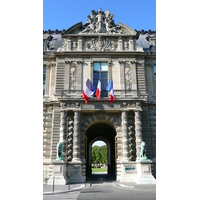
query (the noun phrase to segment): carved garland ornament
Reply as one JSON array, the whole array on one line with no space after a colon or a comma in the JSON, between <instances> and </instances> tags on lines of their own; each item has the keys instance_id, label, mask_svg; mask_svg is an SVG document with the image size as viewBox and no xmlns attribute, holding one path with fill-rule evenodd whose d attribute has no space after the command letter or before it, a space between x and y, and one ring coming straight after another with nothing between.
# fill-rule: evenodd
<instances>
[{"instance_id":1,"label":"carved garland ornament","mask_svg":"<svg viewBox=\"0 0 200 200\"><path fill-rule=\"evenodd\" d=\"M125 65L125 69L124 67L125 73L124 71L125 77L125 84L126 90L131 90L132 88L132 78L131 65L130 64L126 62Z\"/></svg>"},{"instance_id":2,"label":"carved garland ornament","mask_svg":"<svg viewBox=\"0 0 200 200\"><path fill-rule=\"evenodd\" d=\"M118 47L118 41L113 39L108 38L104 38L101 36L97 37L99 38L92 38L92 40L88 39L86 40L85 44L84 51L113 51L117 49Z\"/></svg>"},{"instance_id":3,"label":"carved garland ornament","mask_svg":"<svg viewBox=\"0 0 200 200\"><path fill-rule=\"evenodd\" d=\"M72 63L71 67L70 65L70 90L73 91L76 89L77 83L77 67L75 63Z\"/></svg>"}]
</instances>

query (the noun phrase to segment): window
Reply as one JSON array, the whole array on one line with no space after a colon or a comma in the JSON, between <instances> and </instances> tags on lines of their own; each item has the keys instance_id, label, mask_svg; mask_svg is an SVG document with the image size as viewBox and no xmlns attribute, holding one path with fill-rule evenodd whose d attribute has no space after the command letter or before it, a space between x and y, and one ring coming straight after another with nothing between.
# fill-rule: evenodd
<instances>
[{"instance_id":1,"label":"window","mask_svg":"<svg viewBox=\"0 0 200 200\"><path fill-rule=\"evenodd\" d=\"M101 76L101 97L106 97L108 96L108 92L105 89L108 83L108 64L105 62L94 62L93 64L94 69L93 80L93 86L94 84L95 88L97 88L99 77L99 73ZM93 95L96 96L96 94Z\"/></svg>"},{"instance_id":2,"label":"window","mask_svg":"<svg viewBox=\"0 0 200 200\"><path fill-rule=\"evenodd\" d=\"M45 89L46 75L46 66L43 66L43 95L45 95Z\"/></svg>"}]
</instances>

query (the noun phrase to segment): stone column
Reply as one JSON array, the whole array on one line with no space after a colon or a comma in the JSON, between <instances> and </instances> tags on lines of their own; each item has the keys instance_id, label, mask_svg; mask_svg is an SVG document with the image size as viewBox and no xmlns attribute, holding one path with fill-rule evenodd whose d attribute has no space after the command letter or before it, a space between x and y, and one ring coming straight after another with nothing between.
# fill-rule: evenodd
<instances>
[{"instance_id":1,"label":"stone column","mask_svg":"<svg viewBox=\"0 0 200 200\"><path fill-rule=\"evenodd\" d=\"M123 158L122 156L122 161L128 161L129 159L129 152L128 137L128 128L127 123L128 125L127 115L127 111L122 111L122 152Z\"/></svg>"},{"instance_id":2,"label":"stone column","mask_svg":"<svg viewBox=\"0 0 200 200\"><path fill-rule=\"evenodd\" d=\"M74 112L74 128L73 143L73 157L72 162L81 162L80 155L80 111L76 110Z\"/></svg>"},{"instance_id":3,"label":"stone column","mask_svg":"<svg viewBox=\"0 0 200 200\"><path fill-rule=\"evenodd\" d=\"M140 145L142 141L142 128L141 115L141 111L137 110L136 112L135 110L135 130L136 146L136 160L140 160L140 152L141 150Z\"/></svg>"},{"instance_id":4,"label":"stone column","mask_svg":"<svg viewBox=\"0 0 200 200\"><path fill-rule=\"evenodd\" d=\"M65 154L65 146L66 140L65 140L66 124L66 119L67 115L66 111L62 110L61 109L60 124L60 136L58 146L61 146L62 149L61 156L58 155L58 151L57 154L57 159L55 160L64 160Z\"/></svg>"}]
</instances>

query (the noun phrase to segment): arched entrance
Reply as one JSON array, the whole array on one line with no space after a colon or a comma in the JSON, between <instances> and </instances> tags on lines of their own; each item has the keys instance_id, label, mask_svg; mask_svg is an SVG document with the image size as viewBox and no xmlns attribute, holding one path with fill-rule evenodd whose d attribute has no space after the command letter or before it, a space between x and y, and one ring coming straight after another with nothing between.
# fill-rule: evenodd
<instances>
[{"instance_id":1,"label":"arched entrance","mask_svg":"<svg viewBox=\"0 0 200 200\"><path fill-rule=\"evenodd\" d=\"M87 141L86 152L86 175L87 179L92 177L91 165L92 163L91 155L92 149L92 145L95 141L100 140L104 141L107 145L108 149L108 170L107 177L114 178L115 178L116 174L116 164L115 145L115 139L116 133L114 129L111 125L104 123L95 123L88 128L86 132Z\"/></svg>"}]
</instances>

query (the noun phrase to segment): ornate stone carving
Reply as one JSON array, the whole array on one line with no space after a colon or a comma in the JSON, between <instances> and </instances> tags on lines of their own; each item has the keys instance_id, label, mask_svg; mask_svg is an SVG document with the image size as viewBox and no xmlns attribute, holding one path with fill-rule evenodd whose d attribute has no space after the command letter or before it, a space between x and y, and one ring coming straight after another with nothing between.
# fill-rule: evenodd
<instances>
[{"instance_id":1,"label":"ornate stone carving","mask_svg":"<svg viewBox=\"0 0 200 200\"><path fill-rule=\"evenodd\" d=\"M71 161L80 161L80 111L76 110L74 112L74 128L73 143L73 160Z\"/></svg>"},{"instance_id":2,"label":"ornate stone carving","mask_svg":"<svg viewBox=\"0 0 200 200\"><path fill-rule=\"evenodd\" d=\"M115 24L113 19L114 15L113 14L109 14L109 12L107 9L105 12L101 11L101 7L97 12L93 10L91 11L91 15L87 15L88 19L86 22L86 26L83 28L85 29L78 34L91 33L110 33L108 34L115 33L122 33L122 31L120 27Z\"/></svg>"},{"instance_id":3,"label":"ornate stone carving","mask_svg":"<svg viewBox=\"0 0 200 200\"><path fill-rule=\"evenodd\" d=\"M124 41L124 50L127 51L129 50L129 41Z\"/></svg>"},{"instance_id":4,"label":"ornate stone carving","mask_svg":"<svg viewBox=\"0 0 200 200\"><path fill-rule=\"evenodd\" d=\"M139 111L135 111L135 133L136 143L135 141L136 145L136 152L137 160L140 160L140 153L141 149L140 144L142 141L142 127L141 116L141 112Z\"/></svg>"},{"instance_id":5,"label":"ornate stone carving","mask_svg":"<svg viewBox=\"0 0 200 200\"><path fill-rule=\"evenodd\" d=\"M101 36L97 37L99 38L86 39L85 44L84 50L87 51L113 51L117 49L118 47L118 43L116 39L105 38Z\"/></svg>"},{"instance_id":6,"label":"ornate stone carving","mask_svg":"<svg viewBox=\"0 0 200 200\"><path fill-rule=\"evenodd\" d=\"M67 118L67 160L68 162L72 160L72 155L73 149L72 151L73 145L73 118L74 117L70 116L68 117Z\"/></svg>"},{"instance_id":7,"label":"ornate stone carving","mask_svg":"<svg viewBox=\"0 0 200 200\"><path fill-rule=\"evenodd\" d=\"M128 103L127 106L128 107L134 108L136 106L135 103Z\"/></svg>"},{"instance_id":8,"label":"ornate stone carving","mask_svg":"<svg viewBox=\"0 0 200 200\"><path fill-rule=\"evenodd\" d=\"M75 41L73 41L72 46L72 50L75 51L76 51L78 47L78 43Z\"/></svg>"},{"instance_id":9,"label":"ornate stone carving","mask_svg":"<svg viewBox=\"0 0 200 200\"><path fill-rule=\"evenodd\" d=\"M50 68L58 66L57 65L57 63L53 61L49 61L46 66Z\"/></svg>"},{"instance_id":10,"label":"ornate stone carving","mask_svg":"<svg viewBox=\"0 0 200 200\"><path fill-rule=\"evenodd\" d=\"M76 106L75 103L66 103L66 107L71 107L71 108Z\"/></svg>"},{"instance_id":11,"label":"ornate stone carving","mask_svg":"<svg viewBox=\"0 0 200 200\"><path fill-rule=\"evenodd\" d=\"M96 114L96 118L99 119L105 119L106 117L106 113L104 112L97 112Z\"/></svg>"},{"instance_id":12,"label":"ornate stone carving","mask_svg":"<svg viewBox=\"0 0 200 200\"><path fill-rule=\"evenodd\" d=\"M128 161L129 159L129 152L128 137L128 131L127 122L128 124L127 117L127 111L122 111L122 141L123 157L123 161Z\"/></svg>"},{"instance_id":13,"label":"ornate stone carving","mask_svg":"<svg viewBox=\"0 0 200 200\"><path fill-rule=\"evenodd\" d=\"M125 65L124 71L125 79L125 86L126 90L131 90L132 88L132 78L131 74L132 74L131 70L131 66L130 63L126 62Z\"/></svg>"},{"instance_id":14,"label":"ornate stone carving","mask_svg":"<svg viewBox=\"0 0 200 200\"><path fill-rule=\"evenodd\" d=\"M50 105L47 109L47 112L52 112L53 111L53 107L51 106Z\"/></svg>"},{"instance_id":15,"label":"ornate stone carving","mask_svg":"<svg viewBox=\"0 0 200 200\"><path fill-rule=\"evenodd\" d=\"M133 156L134 153L134 151L133 147L134 149L133 142L134 142L133 139L133 126L129 125L128 128L129 142L129 153L130 159L132 162L134 158L134 154Z\"/></svg>"},{"instance_id":16,"label":"ornate stone carving","mask_svg":"<svg viewBox=\"0 0 200 200\"><path fill-rule=\"evenodd\" d=\"M76 89L77 83L77 67L75 63L73 62L71 66L70 67L70 77L69 81L70 79L69 83L71 83L69 85L71 86L69 86L71 91L74 91Z\"/></svg>"}]
</instances>

